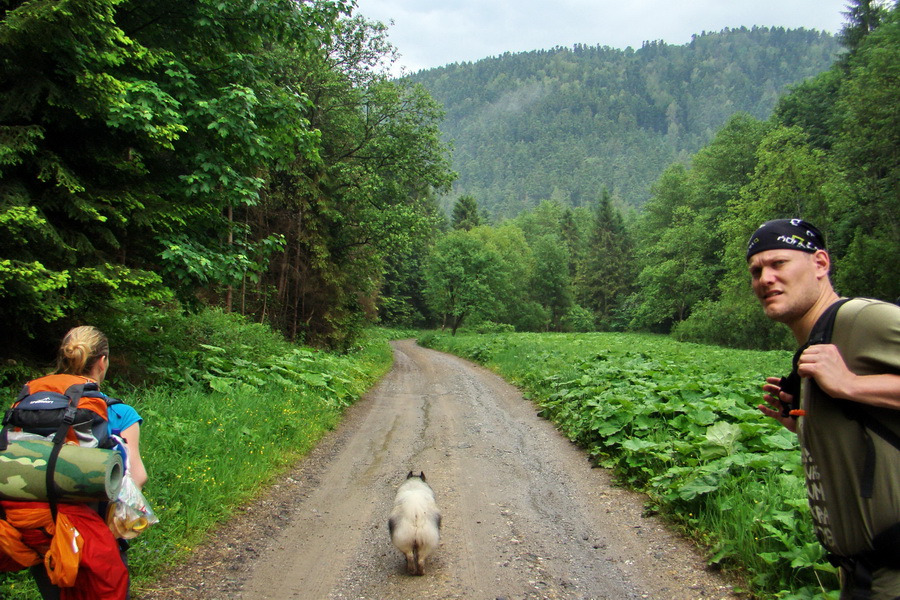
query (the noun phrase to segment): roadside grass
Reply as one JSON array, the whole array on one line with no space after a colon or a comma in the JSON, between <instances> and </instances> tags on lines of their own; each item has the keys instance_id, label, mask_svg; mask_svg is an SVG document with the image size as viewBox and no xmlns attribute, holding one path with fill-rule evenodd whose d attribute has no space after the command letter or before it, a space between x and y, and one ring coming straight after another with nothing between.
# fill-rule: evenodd
<instances>
[{"instance_id":1,"label":"roadside grass","mask_svg":"<svg viewBox=\"0 0 900 600\"><path fill-rule=\"evenodd\" d=\"M429 332L419 335L419 344L463 356L488 367L519 387L540 407L540 415L553 421L568 438L582 446L596 465L610 468L620 483L648 494L647 510L663 514L705 547L710 565L740 574L755 598L808 599L837 599L837 577L813 534L796 437L755 409L762 400L761 386L765 378L788 370L791 354L783 351L757 352L684 343L662 336L612 333L447 335Z\"/></svg>"},{"instance_id":2,"label":"roadside grass","mask_svg":"<svg viewBox=\"0 0 900 600\"><path fill-rule=\"evenodd\" d=\"M313 448L318 440L337 425L345 408L355 402L389 369L393 358L387 340L410 335L403 331L369 330L350 353L338 355L290 344L272 332L233 316L212 311L192 317L153 315L160 321L152 331L162 339L151 340L144 322L121 324L124 333L130 329L132 336L118 345L116 326L106 325L114 352L118 349L121 369L163 382L151 387L138 387L113 379L103 388L135 407L144 419L141 434L141 451L150 477L144 493L161 521L132 542L129 556L132 578L132 597L139 600L142 589L152 589L162 572L184 560L218 525L227 522L237 508L248 503ZM0 574L0 598L7 600L39 600L40 596L26 571L15 574Z\"/></svg>"},{"instance_id":3,"label":"roadside grass","mask_svg":"<svg viewBox=\"0 0 900 600\"><path fill-rule=\"evenodd\" d=\"M353 354L337 355L289 345L283 348L283 353L249 360L230 349L208 346L198 366L197 377L208 384L186 390L152 389L136 398L135 405L145 419L142 447L151 482L147 490L148 498L162 521L140 538L129 553L136 597L162 570L183 559L204 540L213 527L228 520L235 509L251 500L313 448L321 437L337 425L345 408L356 401L390 368L392 357L387 341L393 334L383 331L371 331Z\"/></svg>"}]
</instances>

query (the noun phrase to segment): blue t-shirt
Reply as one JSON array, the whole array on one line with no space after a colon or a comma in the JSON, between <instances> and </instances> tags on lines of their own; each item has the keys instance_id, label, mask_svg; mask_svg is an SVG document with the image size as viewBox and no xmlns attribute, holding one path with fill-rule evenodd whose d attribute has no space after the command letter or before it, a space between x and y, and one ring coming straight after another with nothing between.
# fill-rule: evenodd
<instances>
[{"instance_id":1,"label":"blue t-shirt","mask_svg":"<svg viewBox=\"0 0 900 600\"><path fill-rule=\"evenodd\" d=\"M108 405L108 430L110 435L121 435L127 428L137 423L142 423L142 419L134 408L123 403ZM125 447L121 444L117 444L116 448L121 454L123 460L127 467L127 452Z\"/></svg>"},{"instance_id":2,"label":"blue t-shirt","mask_svg":"<svg viewBox=\"0 0 900 600\"><path fill-rule=\"evenodd\" d=\"M110 435L115 434L119 435L129 427L137 423L142 423L143 420L134 408L123 403L115 404L108 407L108 427Z\"/></svg>"}]
</instances>

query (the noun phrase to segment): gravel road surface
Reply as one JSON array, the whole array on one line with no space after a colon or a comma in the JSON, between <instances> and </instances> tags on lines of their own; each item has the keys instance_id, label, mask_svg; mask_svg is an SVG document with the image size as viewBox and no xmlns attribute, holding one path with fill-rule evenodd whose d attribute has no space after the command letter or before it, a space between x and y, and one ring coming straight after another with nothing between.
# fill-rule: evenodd
<instances>
[{"instance_id":1,"label":"gravel road surface","mask_svg":"<svg viewBox=\"0 0 900 600\"><path fill-rule=\"evenodd\" d=\"M245 508L186 564L178 567L154 590L138 590L140 600L196 599L201 600L450 600L602 599L713 600L737 598L724 576L708 570L696 549L653 517L642 516L644 497L613 486L606 470L592 468L585 455L536 414L535 406L499 377L462 359L419 347L411 339L394 343L394 369L348 413L340 426L272 490L254 504ZM443 515L442 545L427 562L424 577L407 576L404 557L392 547L386 525L396 490L409 471L424 471Z\"/></svg>"}]
</instances>

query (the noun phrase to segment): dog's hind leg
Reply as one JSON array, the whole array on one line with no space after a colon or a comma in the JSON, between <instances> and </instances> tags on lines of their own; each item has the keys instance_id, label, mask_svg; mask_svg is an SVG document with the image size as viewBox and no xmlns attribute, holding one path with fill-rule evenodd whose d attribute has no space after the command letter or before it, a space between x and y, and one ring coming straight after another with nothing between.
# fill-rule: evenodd
<instances>
[{"instance_id":1,"label":"dog's hind leg","mask_svg":"<svg viewBox=\"0 0 900 600\"><path fill-rule=\"evenodd\" d=\"M417 574L417 550L415 546L414 546L412 551L406 554L407 568L407 574L412 575Z\"/></svg>"},{"instance_id":2,"label":"dog's hind leg","mask_svg":"<svg viewBox=\"0 0 900 600\"><path fill-rule=\"evenodd\" d=\"M412 561L408 565L409 573L419 576L424 575L424 557L420 557L419 546L419 542L415 541L413 544L412 555Z\"/></svg>"}]
</instances>

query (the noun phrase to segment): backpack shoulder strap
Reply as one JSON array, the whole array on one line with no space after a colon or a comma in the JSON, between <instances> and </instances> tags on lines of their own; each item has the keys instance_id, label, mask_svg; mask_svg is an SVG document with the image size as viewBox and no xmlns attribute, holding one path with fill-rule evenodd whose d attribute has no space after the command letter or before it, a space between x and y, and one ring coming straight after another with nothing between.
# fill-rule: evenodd
<instances>
[{"instance_id":1,"label":"backpack shoulder strap","mask_svg":"<svg viewBox=\"0 0 900 600\"><path fill-rule=\"evenodd\" d=\"M23 386L15 400L14 405L16 404L26 397L31 394L30 388L30 384L26 382Z\"/></svg>"},{"instance_id":2,"label":"backpack shoulder strap","mask_svg":"<svg viewBox=\"0 0 900 600\"><path fill-rule=\"evenodd\" d=\"M55 480L55 469L61 449L65 442L66 436L75 419L77 407L86 387L91 383L79 383L71 385L66 389L65 394L68 398L69 402L60 425L53 438L53 448L48 459L46 471L46 487L52 518L56 522L58 495Z\"/></svg>"},{"instance_id":3,"label":"backpack shoulder strap","mask_svg":"<svg viewBox=\"0 0 900 600\"><path fill-rule=\"evenodd\" d=\"M838 311L841 307L852 299L850 298L842 298L829 305L816 322L811 331L805 347L807 347L818 344L829 344L831 341L835 322Z\"/></svg>"},{"instance_id":4,"label":"backpack shoulder strap","mask_svg":"<svg viewBox=\"0 0 900 600\"><path fill-rule=\"evenodd\" d=\"M831 341L834 325L838 311L843 305L851 300L850 298L841 298L827 307L817 320L812 329L805 344L799 347L792 358L792 369L788 376L782 378L780 384L781 390L792 396L795 400L789 405L783 405L782 417L794 416L791 412L795 405L799 405L800 399L801 378L798 372L799 360L804 351L812 345L821 344L829 344Z\"/></svg>"},{"instance_id":5,"label":"backpack shoulder strap","mask_svg":"<svg viewBox=\"0 0 900 600\"><path fill-rule=\"evenodd\" d=\"M12 414L12 409L8 409L5 414L3 418L2 424L2 428L0 428L0 452L5 451L8 446L8 436L9 424Z\"/></svg>"}]
</instances>

